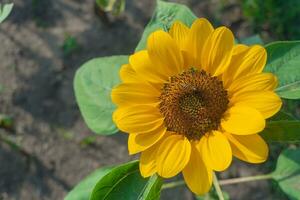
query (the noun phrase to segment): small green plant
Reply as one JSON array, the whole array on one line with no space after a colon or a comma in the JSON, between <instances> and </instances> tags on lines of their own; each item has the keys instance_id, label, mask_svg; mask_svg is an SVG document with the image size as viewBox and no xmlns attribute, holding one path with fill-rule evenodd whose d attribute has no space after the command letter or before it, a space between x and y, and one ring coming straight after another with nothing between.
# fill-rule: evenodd
<instances>
[{"instance_id":1,"label":"small green plant","mask_svg":"<svg viewBox=\"0 0 300 200\"><path fill-rule=\"evenodd\" d=\"M0 114L0 128L11 129L12 129L14 122L13 118L10 116L2 114Z\"/></svg>"},{"instance_id":2,"label":"small green plant","mask_svg":"<svg viewBox=\"0 0 300 200\"><path fill-rule=\"evenodd\" d=\"M80 145L83 149L84 148L88 146L92 145L96 142L97 136L95 135L90 135L92 136L88 136L84 138L80 141Z\"/></svg>"},{"instance_id":3,"label":"small green plant","mask_svg":"<svg viewBox=\"0 0 300 200\"><path fill-rule=\"evenodd\" d=\"M62 44L63 54L66 56L68 56L72 54L78 50L80 49L78 48L80 48L78 43L75 37L72 36L68 34L66 34L65 37L63 45Z\"/></svg>"},{"instance_id":4,"label":"small green plant","mask_svg":"<svg viewBox=\"0 0 300 200\"><path fill-rule=\"evenodd\" d=\"M118 15L124 11L126 2L125 0L96 0L96 3L103 11L108 12L112 12L112 14L117 15Z\"/></svg>"}]
</instances>

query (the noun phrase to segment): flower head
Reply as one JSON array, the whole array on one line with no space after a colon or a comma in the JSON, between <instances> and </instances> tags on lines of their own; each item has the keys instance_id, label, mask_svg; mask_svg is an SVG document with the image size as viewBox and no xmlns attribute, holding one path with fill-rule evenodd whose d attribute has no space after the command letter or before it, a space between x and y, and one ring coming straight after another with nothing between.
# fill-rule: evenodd
<instances>
[{"instance_id":1,"label":"flower head","mask_svg":"<svg viewBox=\"0 0 300 200\"><path fill-rule=\"evenodd\" d=\"M266 160L268 153L267 143L257 134L265 128L265 120L278 112L282 104L280 98L273 92L277 85L277 80L274 75L262 72L266 62L266 52L264 48L258 45L251 46L241 45L235 45L232 32L225 27L214 28L206 19L200 18L195 21L190 28L179 22L175 22L168 32L156 31L149 36L146 50L139 51L130 56L129 63L121 68L120 75L123 82L112 91L112 100L118 107L113 116L114 121L120 130L129 133L128 146L130 155L141 152L140 165L141 176L148 177L155 173L166 178L172 177L182 172L188 186L196 195L205 193L210 189L212 182L212 171L224 171L230 164L232 160L232 155L244 161L252 163L260 163Z\"/></svg>"}]
</instances>

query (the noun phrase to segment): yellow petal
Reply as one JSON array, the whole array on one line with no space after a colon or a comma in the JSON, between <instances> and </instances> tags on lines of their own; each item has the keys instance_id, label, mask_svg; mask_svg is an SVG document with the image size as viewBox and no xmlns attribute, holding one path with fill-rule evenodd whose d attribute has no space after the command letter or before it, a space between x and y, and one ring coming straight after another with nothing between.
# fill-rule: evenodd
<instances>
[{"instance_id":1,"label":"yellow petal","mask_svg":"<svg viewBox=\"0 0 300 200\"><path fill-rule=\"evenodd\" d=\"M140 170L142 176L146 178L147 177L152 176L155 172L156 174L156 156L159 146L161 143L160 141L148 149L142 152L141 154L139 166Z\"/></svg>"},{"instance_id":2,"label":"yellow petal","mask_svg":"<svg viewBox=\"0 0 300 200\"><path fill-rule=\"evenodd\" d=\"M160 92L155 88L149 84L145 82L146 83L124 83L119 85L115 88L113 89L111 94L112 100L115 104L119 106L123 106L141 104L158 104L159 100Z\"/></svg>"},{"instance_id":3,"label":"yellow petal","mask_svg":"<svg viewBox=\"0 0 300 200\"><path fill-rule=\"evenodd\" d=\"M164 120L161 115L159 111L156 107L149 105L138 105L134 106L126 107L121 107L117 109L116 110L113 114L113 120L121 131L129 133L145 133L155 129L161 126L164 122Z\"/></svg>"},{"instance_id":4,"label":"yellow petal","mask_svg":"<svg viewBox=\"0 0 300 200\"><path fill-rule=\"evenodd\" d=\"M228 132L239 135L248 135L257 133L263 130L265 126L265 120L260 112L253 108L245 106L233 106L227 110L223 119L222 118L221 126Z\"/></svg>"},{"instance_id":5,"label":"yellow petal","mask_svg":"<svg viewBox=\"0 0 300 200\"><path fill-rule=\"evenodd\" d=\"M183 58L184 66L184 67L187 71L188 70L193 67L196 67L200 69L200 65L197 64L196 58L195 58L188 52L184 50L182 51L181 52Z\"/></svg>"},{"instance_id":6,"label":"yellow petal","mask_svg":"<svg viewBox=\"0 0 300 200\"><path fill-rule=\"evenodd\" d=\"M191 147L191 145L188 139L181 135L173 135L169 136L163 141L158 150L157 157L157 171L159 175L165 178L169 178L174 176L176 175L181 171L182 171L190 159Z\"/></svg>"},{"instance_id":7,"label":"yellow petal","mask_svg":"<svg viewBox=\"0 0 300 200\"><path fill-rule=\"evenodd\" d=\"M125 83L129 82L127 83L136 82L141 82L142 80L138 77L136 73L133 69L129 64L126 64L122 66L119 73L120 75L120 77L123 83L127 82Z\"/></svg>"},{"instance_id":8,"label":"yellow petal","mask_svg":"<svg viewBox=\"0 0 300 200\"><path fill-rule=\"evenodd\" d=\"M248 106L257 110L262 114L265 119L270 117L277 113L280 109L282 105L282 102L280 98L276 93L269 91L256 91L252 92L248 92L242 93L236 96L235 96L231 99L234 105L237 106Z\"/></svg>"},{"instance_id":9,"label":"yellow petal","mask_svg":"<svg viewBox=\"0 0 300 200\"><path fill-rule=\"evenodd\" d=\"M192 67L201 67L201 56L203 49L205 43L210 34L214 31L213 27L210 23L209 21L204 18L200 18L196 20L195 20L192 25L186 42L186 46L185 49L188 54L196 60L195 66Z\"/></svg>"},{"instance_id":10,"label":"yellow petal","mask_svg":"<svg viewBox=\"0 0 300 200\"><path fill-rule=\"evenodd\" d=\"M190 190L198 195L202 195L206 193L210 190L212 183L212 170L206 166L202 158L200 153L197 148L192 145L191 148L191 156L190 160L186 166L183 170L183 175L186 183Z\"/></svg>"},{"instance_id":11,"label":"yellow petal","mask_svg":"<svg viewBox=\"0 0 300 200\"><path fill-rule=\"evenodd\" d=\"M233 49L233 56L235 56L235 55L243 53L247 51L250 47L246 45L242 44L238 44L234 46Z\"/></svg>"},{"instance_id":12,"label":"yellow petal","mask_svg":"<svg viewBox=\"0 0 300 200\"><path fill-rule=\"evenodd\" d=\"M229 86L227 90L229 94L229 96L237 95L241 93L252 91L253 91L274 90L277 86L278 82L277 77L270 73L261 73L257 74L253 74L246 77L242 77L238 79L233 81L233 83Z\"/></svg>"},{"instance_id":13,"label":"yellow petal","mask_svg":"<svg viewBox=\"0 0 300 200\"><path fill-rule=\"evenodd\" d=\"M171 36L175 41L180 49L183 49L184 45L185 47L186 39L187 37L189 32L189 28L185 25L179 21L176 21L171 27L169 31L169 33Z\"/></svg>"},{"instance_id":14,"label":"yellow petal","mask_svg":"<svg viewBox=\"0 0 300 200\"><path fill-rule=\"evenodd\" d=\"M162 83L169 79L168 78L168 73L169 73L166 69L154 64L150 59L149 56L148 52L146 50L142 50L142 51L137 52L130 56L129 59L130 65L131 65L133 69L142 80L146 80L150 82L157 83Z\"/></svg>"},{"instance_id":15,"label":"yellow petal","mask_svg":"<svg viewBox=\"0 0 300 200\"><path fill-rule=\"evenodd\" d=\"M211 168L216 171L222 171L228 168L231 163L232 159L232 153L230 145L225 135L222 133L218 131L213 131L213 132L208 134L208 135L201 138L199 145L202 152L204 162Z\"/></svg>"},{"instance_id":16,"label":"yellow petal","mask_svg":"<svg viewBox=\"0 0 300 200\"><path fill-rule=\"evenodd\" d=\"M139 152L143 151L147 149L156 143L164 136L166 132L166 128L162 125L156 129L148 132L147 133L137 134L129 134L128 142L128 146L129 154L135 154Z\"/></svg>"},{"instance_id":17,"label":"yellow petal","mask_svg":"<svg viewBox=\"0 0 300 200\"><path fill-rule=\"evenodd\" d=\"M183 63L183 59L178 46L173 38L167 33L163 31L155 31L155 32L151 34L148 38L147 47L150 60L153 62L154 66L151 67L156 69L154 70L158 70L164 75L169 77L181 73L184 68Z\"/></svg>"},{"instance_id":18,"label":"yellow petal","mask_svg":"<svg viewBox=\"0 0 300 200\"><path fill-rule=\"evenodd\" d=\"M232 58L231 62L229 66L225 71L223 77L224 82L226 86L233 82L235 80L242 77L257 73L261 73L266 63L267 55L266 51L263 47L258 45L255 45L250 47L245 51L241 51L241 53L235 54Z\"/></svg>"},{"instance_id":19,"label":"yellow petal","mask_svg":"<svg viewBox=\"0 0 300 200\"><path fill-rule=\"evenodd\" d=\"M251 135L246 135L242 136L238 135L232 135L228 133L225 133L230 142L232 148L233 154L233 155L242 160L251 163L261 163L265 161L267 159L269 150L267 145L265 141L257 134Z\"/></svg>"},{"instance_id":20,"label":"yellow petal","mask_svg":"<svg viewBox=\"0 0 300 200\"><path fill-rule=\"evenodd\" d=\"M232 51L234 43L234 37L231 31L225 27L220 27L216 29L215 29L211 35L210 35L206 41L205 45L204 45L201 57L201 62L202 68L211 74L215 76L217 76L221 74L226 69L230 62L232 55Z\"/></svg>"}]
</instances>

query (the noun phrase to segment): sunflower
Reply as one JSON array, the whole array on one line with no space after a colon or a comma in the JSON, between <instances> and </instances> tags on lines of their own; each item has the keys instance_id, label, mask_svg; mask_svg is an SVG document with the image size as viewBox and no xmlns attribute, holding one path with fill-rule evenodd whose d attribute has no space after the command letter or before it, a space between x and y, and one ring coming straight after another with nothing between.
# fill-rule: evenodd
<instances>
[{"instance_id":1,"label":"sunflower","mask_svg":"<svg viewBox=\"0 0 300 200\"><path fill-rule=\"evenodd\" d=\"M141 153L140 160L140 171L143 177L148 177L156 173L162 177L167 178L173 177L181 172L190 190L197 194L203 194L209 191L212 183L212 177L213 171L222 171L229 167L233 156L250 163L260 163L265 161L268 155L268 146L258 133L264 129L266 119L278 112L282 104L281 99L273 92L277 85L277 79L273 74L262 72L266 62L266 52L264 48L258 45L248 46L234 43L234 37L231 31L225 27L214 28L206 19L200 18L194 21L190 28L178 21L173 24L168 32L158 30L152 33L148 38L146 49L135 53L129 57L129 63L121 67L120 74L122 83L112 90L112 100L118 106L113 115L113 119L119 129L124 132L129 133L128 144L129 154Z\"/></svg>"}]
</instances>

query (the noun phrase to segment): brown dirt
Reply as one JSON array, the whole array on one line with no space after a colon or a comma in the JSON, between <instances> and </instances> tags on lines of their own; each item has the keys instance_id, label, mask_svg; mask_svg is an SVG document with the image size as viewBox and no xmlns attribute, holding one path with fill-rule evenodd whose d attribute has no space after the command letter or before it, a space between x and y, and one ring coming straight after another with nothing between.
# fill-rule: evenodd
<instances>
[{"instance_id":1,"label":"brown dirt","mask_svg":"<svg viewBox=\"0 0 300 200\"><path fill-rule=\"evenodd\" d=\"M119 134L107 137L99 136L91 145L83 146L81 140L94 134L85 126L75 101L72 84L75 71L82 64L92 58L96 57L131 53L139 40L144 26L150 18L154 5L154 1L146 0L128 0L126 12L117 18L113 17L113 23L109 25L104 25L94 13L93 6L94 0L56 0L50 1L40 0L37 6L33 0L16 0L13 12L9 18L0 27L0 83L4 89L0 97L0 112L12 116L15 123L13 130L0 129L0 135L14 141L20 145L21 151L14 149L1 141L0 146L0 200L53 200L62 199L73 186L95 169L108 165L118 164L134 158L128 156L125 135ZM252 34L249 23L243 20L241 11L238 5L231 3L223 8L219 7L219 1L192 0L186 1L182 0L177 2L185 3L199 16L205 16L217 24L224 24L231 27L238 37L245 37ZM274 199L270 194L270 187L268 182L257 182L224 188L233 199ZM223 178L241 176L261 173L262 166L250 166L238 161L230 169L222 175ZM80 47L79 50L68 56L63 55L62 46L66 33L75 37ZM163 191L162 199L194 199L188 190L182 188L177 190Z\"/></svg>"}]
</instances>

